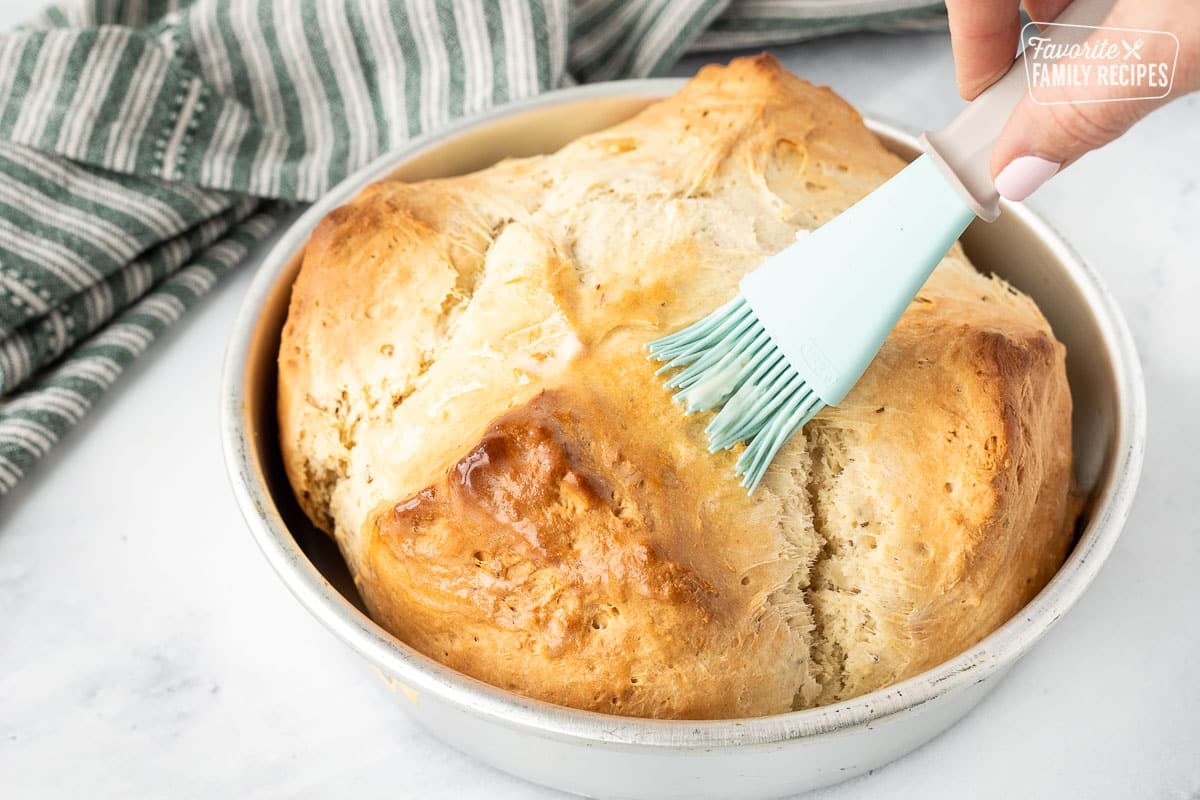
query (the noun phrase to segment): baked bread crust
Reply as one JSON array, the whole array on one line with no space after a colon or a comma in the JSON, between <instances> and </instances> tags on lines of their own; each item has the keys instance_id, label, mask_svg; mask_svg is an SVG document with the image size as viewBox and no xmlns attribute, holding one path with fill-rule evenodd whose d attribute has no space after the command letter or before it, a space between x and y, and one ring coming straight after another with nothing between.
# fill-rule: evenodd
<instances>
[{"instance_id":1,"label":"baked bread crust","mask_svg":"<svg viewBox=\"0 0 1200 800\"><path fill-rule=\"evenodd\" d=\"M822 412L781 452L753 498L732 477L736 452L709 455L703 430L709 415L682 416L644 356L643 343L698 319L735 294L738 279L768 256L844 209L902 167L837 95L788 74L768 55L705 68L683 91L613 128L582 138L553 155L505 162L472 175L418 183L378 182L324 219L312 234L293 293L279 355L279 423L284 462L300 504L316 524L334 535L368 607L379 623L418 650L467 674L526 695L584 709L665 718L723 718L769 714L845 699L916 674L962 651L1014 615L1058 569L1071 542L1071 404L1061 346L1031 299L974 270L956 244L842 405Z\"/></svg>"}]
</instances>

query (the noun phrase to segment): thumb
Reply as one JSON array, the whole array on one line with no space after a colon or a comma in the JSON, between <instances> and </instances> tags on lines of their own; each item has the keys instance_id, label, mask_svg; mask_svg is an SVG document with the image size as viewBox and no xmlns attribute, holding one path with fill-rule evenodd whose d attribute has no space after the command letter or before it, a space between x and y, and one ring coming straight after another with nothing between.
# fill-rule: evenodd
<instances>
[{"instance_id":1,"label":"thumb","mask_svg":"<svg viewBox=\"0 0 1200 800\"><path fill-rule=\"evenodd\" d=\"M990 166L998 192L1008 200L1022 201L1053 175L1087 153L1118 138L1143 117L1168 102L1200 87L1200 4L1190 0L1160 0L1155 3L1137 3L1120 0L1107 20L1085 40L1081 55L1051 62L1036 48L1037 39L1031 39L1026 53L1030 90L1017 105L993 147ZM1042 32L1043 41L1055 42L1053 27ZM1139 99L1166 92L1164 97Z\"/></svg>"},{"instance_id":2,"label":"thumb","mask_svg":"<svg viewBox=\"0 0 1200 800\"><path fill-rule=\"evenodd\" d=\"M1014 201L1022 201L1057 172L1085 154L1114 140L1166 100L1124 100L1116 102L1065 103L1052 105L1040 104L1027 95L1020 102L994 145L990 164L997 191L1005 198Z\"/></svg>"}]
</instances>

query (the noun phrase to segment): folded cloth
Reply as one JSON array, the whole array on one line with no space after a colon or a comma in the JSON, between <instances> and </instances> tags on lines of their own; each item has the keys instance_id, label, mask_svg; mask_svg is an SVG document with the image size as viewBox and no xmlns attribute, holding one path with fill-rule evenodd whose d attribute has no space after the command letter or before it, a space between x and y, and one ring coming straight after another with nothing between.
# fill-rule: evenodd
<instances>
[{"instance_id":1,"label":"folded cloth","mask_svg":"<svg viewBox=\"0 0 1200 800\"><path fill-rule=\"evenodd\" d=\"M266 236L295 202L311 201L376 155L457 118L566 84L660 74L689 48L748 47L857 28L944 25L944 8L925 0L213 0L79 0L50 7L31 23L0 37L0 493L6 493L90 408L131 362Z\"/></svg>"}]
</instances>

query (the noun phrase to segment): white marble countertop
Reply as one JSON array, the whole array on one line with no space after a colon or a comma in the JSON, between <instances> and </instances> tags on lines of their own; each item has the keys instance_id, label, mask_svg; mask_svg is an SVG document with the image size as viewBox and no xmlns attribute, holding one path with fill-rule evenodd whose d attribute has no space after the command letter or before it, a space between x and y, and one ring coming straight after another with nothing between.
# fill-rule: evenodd
<instances>
[{"instance_id":1,"label":"white marble countertop","mask_svg":"<svg viewBox=\"0 0 1200 800\"><path fill-rule=\"evenodd\" d=\"M293 600L253 545L227 485L217 431L217 385L227 332L255 266L253 258L139 362L77 431L0 508L0 793L8 797L310 797L537 798L557 795L481 766L416 730L370 668L338 643ZM1200 591L1200 473L1193 460L1200 449L1200 360L1193 349L1200 335L1196 304L1200 294L1200 97L1193 96L1150 118L1125 140L1067 170L1032 201L1107 280L1126 312L1145 364L1151 417L1145 473L1131 519L1107 566L1081 602L975 711L945 735L889 767L813 796L818 798L917 797L1200 798ZM834 88L861 108L913 125L938 126L958 108L948 43L941 35L853 36L774 51L793 71ZM0 23L15 21L24 6L2 0ZM688 75L701 62L689 60L677 72Z\"/></svg>"}]
</instances>

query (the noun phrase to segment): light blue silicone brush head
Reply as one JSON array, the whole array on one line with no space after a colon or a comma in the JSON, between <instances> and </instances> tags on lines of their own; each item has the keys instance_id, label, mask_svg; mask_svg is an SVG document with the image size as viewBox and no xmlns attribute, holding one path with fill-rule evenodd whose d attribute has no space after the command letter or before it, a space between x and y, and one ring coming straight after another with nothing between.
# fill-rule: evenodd
<instances>
[{"instance_id":1,"label":"light blue silicone brush head","mask_svg":"<svg viewBox=\"0 0 1200 800\"><path fill-rule=\"evenodd\" d=\"M706 428L712 453L748 440L748 445L737 461L736 471L742 478L742 486L752 490L758 484L778 449L824 405L773 343L746 300L741 295L701 321L650 345L651 357L667 362L658 373L684 367L665 383L668 388L677 389L676 398L684 404L688 414L723 406Z\"/></svg>"}]
</instances>

